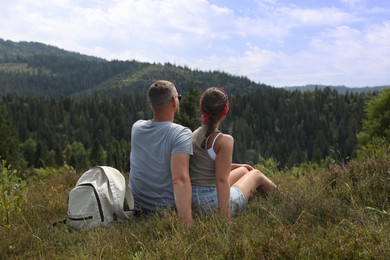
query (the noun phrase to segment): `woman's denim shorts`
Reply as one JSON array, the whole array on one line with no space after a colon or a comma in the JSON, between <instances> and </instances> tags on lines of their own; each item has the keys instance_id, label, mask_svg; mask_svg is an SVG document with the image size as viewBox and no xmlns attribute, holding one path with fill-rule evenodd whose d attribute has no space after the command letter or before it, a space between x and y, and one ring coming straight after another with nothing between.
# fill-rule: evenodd
<instances>
[{"instance_id":1,"label":"woman's denim shorts","mask_svg":"<svg viewBox=\"0 0 390 260\"><path fill-rule=\"evenodd\" d=\"M210 212L213 209L218 208L218 204L217 189L215 186L202 186L192 185L192 201L195 207L200 209L206 213ZM230 211L233 216L237 211L239 209L243 208L245 204L245 199L243 194L239 188L233 185L230 189Z\"/></svg>"}]
</instances>

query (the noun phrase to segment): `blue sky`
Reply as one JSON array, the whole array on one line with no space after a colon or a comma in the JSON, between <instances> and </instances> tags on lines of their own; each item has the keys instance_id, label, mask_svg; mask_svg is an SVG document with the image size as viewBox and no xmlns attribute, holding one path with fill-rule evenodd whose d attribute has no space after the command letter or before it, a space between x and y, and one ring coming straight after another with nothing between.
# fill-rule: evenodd
<instances>
[{"instance_id":1,"label":"blue sky","mask_svg":"<svg viewBox=\"0 0 390 260\"><path fill-rule=\"evenodd\" d=\"M390 0L314 0L310 1L296 0L289 1L267 0L131 0L42 0L38 1L22 0L0 0L0 38L15 41L34 41L52 45L68 50L107 59L132 60L163 63L168 62L202 70L218 70L241 76L246 76L254 81L277 87L312 84L335 85L344 85L350 87L390 85Z\"/></svg>"}]
</instances>

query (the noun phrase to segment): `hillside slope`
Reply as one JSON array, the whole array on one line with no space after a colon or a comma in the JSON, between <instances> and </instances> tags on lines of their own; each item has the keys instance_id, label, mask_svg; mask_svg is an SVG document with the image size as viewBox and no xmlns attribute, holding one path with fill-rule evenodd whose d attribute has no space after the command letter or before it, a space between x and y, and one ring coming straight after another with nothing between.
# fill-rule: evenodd
<instances>
[{"instance_id":1,"label":"hillside slope","mask_svg":"<svg viewBox=\"0 0 390 260\"><path fill-rule=\"evenodd\" d=\"M99 91L106 95L116 96L131 93L145 92L146 88L154 81L160 79L167 79L174 82L180 92L185 92L190 83L202 90L211 86L218 86L223 87L231 93L248 93L254 90L270 88L266 85L256 83L245 77L240 77L217 71L206 71L192 70L187 67L182 67L170 64L156 64L134 61L122 61L114 60L110 61L63 50L56 47L34 42L17 42L0 40L0 94L5 95L9 94L19 96L39 96L52 97L89 95Z\"/></svg>"},{"instance_id":2,"label":"hillside slope","mask_svg":"<svg viewBox=\"0 0 390 260\"><path fill-rule=\"evenodd\" d=\"M79 53L67 51L54 46L48 45L43 43L35 42L29 42L25 41L15 42L8 40L4 40L0 38L0 62L11 62L23 58L31 57L35 55L52 55L64 57L77 57L88 60L92 60L97 61L102 59L93 56L83 55Z\"/></svg>"},{"instance_id":3,"label":"hillside slope","mask_svg":"<svg viewBox=\"0 0 390 260\"><path fill-rule=\"evenodd\" d=\"M258 90L268 90L271 86L251 81L247 77L233 75L220 71L203 71L175 65L169 63L161 64L133 61L107 60L74 52L67 51L56 47L36 42L16 42L0 39L0 96L9 94L17 96L38 97L60 97L92 95L98 91L104 95L115 96L132 93L143 93L153 81L160 79L167 79L173 82L181 93L185 93L190 83L200 91L212 86L224 87L230 94L248 94ZM390 86L355 88L350 88L343 86L308 85L304 86L296 86L283 88L289 91L312 91L329 87L341 94L348 92L374 92L379 91Z\"/></svg>"}]
</instances>

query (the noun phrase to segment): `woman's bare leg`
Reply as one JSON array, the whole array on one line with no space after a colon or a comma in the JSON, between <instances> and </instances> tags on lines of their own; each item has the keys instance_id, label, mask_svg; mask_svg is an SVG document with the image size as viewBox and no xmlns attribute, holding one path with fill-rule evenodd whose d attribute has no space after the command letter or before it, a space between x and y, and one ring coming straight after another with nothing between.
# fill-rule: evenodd
<instances>
[{"instance_id":1,"label":"woman's bare leg","mask_svg":"<svg viewBox=\"0 0 390 260\"><path fill-rule=\"evenodd\" d=\"M244 196L246 200L247 201L252 192L259 188L262 192L267 193L273 189L277 186L268 178L262 173L256 169L255 169L251 171L250 171L245 174L232 185L239 187Z\"/></svg>"},{"instance_id":2,"label":"woman's bare leg","mask_svg":"<svg viewBox=\"0 0 390 260\"><path fill-rule=\"evenodd\" d=\"M247 173L248 173L248 169L244 167L238 167L236 168L230 172L229 179L230 186L231 186L235 183Z\"/></svg>"}]
</instances>

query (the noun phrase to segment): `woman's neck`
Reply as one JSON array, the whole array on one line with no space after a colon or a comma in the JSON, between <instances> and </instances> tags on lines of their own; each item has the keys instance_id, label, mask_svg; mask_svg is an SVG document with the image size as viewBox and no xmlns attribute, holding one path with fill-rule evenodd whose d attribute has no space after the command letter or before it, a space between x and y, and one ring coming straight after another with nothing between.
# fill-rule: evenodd
<instances>
[{"instance_id":1,"label":"woman's neck","mask_svg":"<svg viewBox=\"0 0 390 260\"><path fill-rule=\"evenodd\" d=\"M219 120L218 122L214 124L214 129L217 130L218 130L219 127L222 120ZM202 128L203 127L207 129L208 126L207 125L204 121L202 124Z\"/></svg>"}]
</instances>

